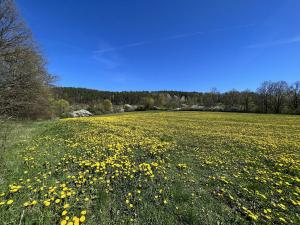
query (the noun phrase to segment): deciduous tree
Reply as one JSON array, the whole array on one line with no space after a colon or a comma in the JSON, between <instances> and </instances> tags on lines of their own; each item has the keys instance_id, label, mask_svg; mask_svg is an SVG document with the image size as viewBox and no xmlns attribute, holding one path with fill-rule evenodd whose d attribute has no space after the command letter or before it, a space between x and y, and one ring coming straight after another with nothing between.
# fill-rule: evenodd
<instances>
[{"instance_id":1,"label":"deciduous tree","mask_svg":"<svg viewBox=\"0 0 300 225\"><path fill-rule=\"evenodd\" d=\"M51 109L49 101L50 94L49 87L53 78L47 71L45 67L45 61L31 37L31 33L22 20L18 13L12 0L0 0L0 84L0 113L3 115L7 115L17 117L35 118L42 117L48 117L51 113Z\"/></svg>"}]
</instances>

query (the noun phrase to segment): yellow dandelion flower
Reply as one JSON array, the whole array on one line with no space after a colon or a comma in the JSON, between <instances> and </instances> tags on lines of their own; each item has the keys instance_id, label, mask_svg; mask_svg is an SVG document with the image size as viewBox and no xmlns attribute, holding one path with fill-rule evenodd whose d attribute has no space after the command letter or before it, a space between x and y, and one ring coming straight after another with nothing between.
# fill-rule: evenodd
<instances>
[{"instance_id":1,"label":"yellow dandelion flower","mask_svg":"<svg viewBox=\"0 0 300 225\"><path fill-rule=\"evenodd\" d=\"M30 205L30 202L26 202L22 205L26 207Z\"/></svg>"},{"instance_id":2,"label":"yellow dandelion flower","mask_svg":"<svg viewBox=\"0 0 300 225\"><path fill-rule=\"evenodd\" d=\"M258 216L252 213L251 213L247 215L255 221L258 219Z\"/></svg>"},{"instance_id":3,"label":"yellow dandelion flower","mask_svg":"<svg viewBox=\"0 0 300 225\"><path fill-rule=\"evenodd\" d=\"M47 207L50 206L51 202L50 204L50 201L44 201L44 205Z\"/></svg>"},{"instance_id":4,"label":"yellow dandelion flower","mask_svg":"<svg viewBox=\"0 0 300 225\"><path fill-rule=\"evenodd\" d=\"M66 220L62 220L60 223L60 225L66 225L67 223L67 221Z\"/></svg>"},{"instance_id":5,"label":"yellow dandelion flower","mask_svg":"<svg viewBox=\"0 0 300 225\"><path fill-rule=\"evenodd\" d=\"M7 205L10 205L15 201L11 199L6 202Z\"/></svg>"},{"instance_id":6,"label":"yellow dandelion flower","mask_svg":"<svg viewBox=\"0 0 300 225\"><path fill-rule=\"evenodd\" d=\"M80 222L84 223L83 222L87 219L86 218L83 214L80 218Z\"/></svg>"},{"instance_id":7,"label":"yellow dandelion flower","mask_svg":"<svg viewBox=\"0 0 300 225\"><path fill-rule=\"evenodd\" d=\"M34 199L31 203L31 205L36 205L37 203L36 199L35 201Z\"/></svg>"},{"instance_id":8,"label":"yellow dandelion flower","mask_svg":"<svg viewBox=\"0 0 300 225\"><path fill-rule=\"evenodd\" d=\"M283 222L287 222L286 221L283 217L280 217L279 220Z\"/></svg>"},{"instance_id":9,"label":"yellow dandelion flower","mask_svg":"<svg viewBox=\"0 0 300 225\"><path fill-rule=\"evenodd\" d=\"M265 214L265 218L267 218L269 220L273 217L266 215Z\"/></svg>"}]
</instances>

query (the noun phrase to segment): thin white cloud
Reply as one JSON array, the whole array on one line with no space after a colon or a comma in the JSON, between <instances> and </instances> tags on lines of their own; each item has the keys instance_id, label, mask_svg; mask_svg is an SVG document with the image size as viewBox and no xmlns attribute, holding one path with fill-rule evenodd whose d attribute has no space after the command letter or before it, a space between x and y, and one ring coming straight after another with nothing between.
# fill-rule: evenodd
<instances>
[{"instance_id":1,"label":"thin white cloud","mask_svg":"<svg viewBox=\"0 0 300 225\"><path fill-rule=\"evenodd\" d=\"M300 36L295 36L297 37L291 37L293 38L279 40L273 41L262 43L255 44L246 46L246 48L263 48L275 46L289 44L295 43L299 43L300 41Z\"/></svg>"},{"instance_id":2,"label":"thin white cloud","mask_svg":"<svg viewBox=\"0 0 300 225\"><path fill-rule=\"evenodd\" d=\"M94 52L93 56L92 56L94 60L95 60L101 64L104 68L105 69L111 70L116 68L121 65L121 60L118 54L117 55L115 51L109 50L111 51L101 52Z\"/></svg>"},{"instance_id":3,"label":"thin white cloud","mask_svg":"<svg viewBox=\"0 0 300 225\"><path fill-rule=\"evenodd\" d=\"M122 45L113 47L106 48L95 51L95 53L101 53L113 51L126 48L134 47L147 44L148 43L150 42L142 41L140 42L136 42Z\"/></svg>"},{"instance_id":4,"label":"thin white cloud","mask_svg":"<svg viewBox=\"0 0 300 225\"><path fill-rule=\"evenodd\" d=\"M97 53L102 53L114 51L123 49L128 48L140 46L156 42L161 41L165 41L175 39L180 39L198 35L203 35L207 33L218 32L220 32L230 30L234 30L247 28L255 25L253 24L243 24L245 25L234 26L230 27L220 28L209 30L204 32L200 31L189 33L184 33L172 35L148 41L143 41L135 42L127 44L116 46L100 49L94 52Z\"/></svg>"},{"instance_id":5,"label":"thin white cloud","mask_svg":"<svg viewBox=\"0 0 300 225\"><path fill-rule=\"evenodd\" d=\"M204 34L204 32L196 32L192 33L186 33L174 35L166 37L161 38L160 40L164 40L179 39L189 37L197 35Z\"/></svg>"}]
</instances>

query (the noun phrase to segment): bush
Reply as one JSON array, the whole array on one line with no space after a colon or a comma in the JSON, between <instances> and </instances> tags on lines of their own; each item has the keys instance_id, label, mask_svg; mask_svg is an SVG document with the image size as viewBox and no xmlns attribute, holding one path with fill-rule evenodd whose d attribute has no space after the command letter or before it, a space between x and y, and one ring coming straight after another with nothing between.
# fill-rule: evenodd
<instances>
[{"instance_id":1,"label":"bush","mask_svg":"<svg viewBox=\"0 0 300 225\"><path fill-rule=\"evenodd\" d=\"M69 102L63 99L58 99L60 100L55 100L53 103L54 110L54 114L59 117L66 117L70 110L70 106Z\"/></svg>"},{"instance_id":2,"label":"bush","mask_svg":"<svg viewBox=\"0 0 300 225\"><path fill-rule=\"evenodd\" d=\"M96 103L92 105L90 105L87 109L87 110L96 115L100 115L104 113L103 104L101 103Z\"/></svg>"},{"instance_id":3,"label":"bush","mask_svg":"<svg viewBox=\"0 0 300 225\"><path fill-rule=\"evenodd\" d=\"M103 110L106 112L112 112L113 109L111 101L107 99L106 98L103 102Z\"/></svg>"},{"instance_id":4,"label":"bush","mask_svg":"<svg viewBox=\"0 0 300 225\"><path fill-rule=\"evenodd\" d=\"M154 99L151 97L146 97L145 99L144 97L142 101L145 109L149 109L153 108L154 104Z\"/></svg>"}]
</instances>

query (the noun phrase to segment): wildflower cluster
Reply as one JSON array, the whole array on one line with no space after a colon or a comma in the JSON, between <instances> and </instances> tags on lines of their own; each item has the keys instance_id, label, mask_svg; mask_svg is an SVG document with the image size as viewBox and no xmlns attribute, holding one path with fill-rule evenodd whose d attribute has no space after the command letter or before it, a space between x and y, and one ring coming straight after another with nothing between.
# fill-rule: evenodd
<instances>
[{"instance_id":1,"label":"wildflower cluster","mask_svg":"<svg viewBox=\"0 0 300 225\"><path fill-rule=\"evenodd\" d=\"M0 186L0 220L12 224L19 223L19 216L23 210L25 217L33 223L70 225L81 224L126 224L130 223L141 224L153 224L157 223L172 224L192 223L197 224L237 224L241 223L274 224L300 224L300 117L277 115L256 115L225 113L173 112L159 112L157 113L137 113L89 118L65 119L51 123L44 133L36 137L20 154L22 165L17 169L23 173L19 177L11 176L9 184Z\"/></svg>"},{"instance_id":2,"label":"wildflower cluster","mask_svg":"<svg viewBox=\"0 0 300 225\"><path fill-rule=\"evenodd\" d=\"M62 224L81 224L87 220L96 206L95 202L103 200L99 199L99 191L108 196L111 200L121 202L112 210L122 212L124 220L134 221L137 214L137 207L142 204L144 198L151 199L155 202L159 202L155 196L161 188L166 177L164 165L167 158L167 152L175 143L160 140L160 138L150 135L141 129L131 129L123 124L121 120L116 117L101 118L67 119L59 121L51 126L56 133L49 132L36 138L33 144L26 148L22 155L26 171L21 178L9 185L8 190L1 193L0 205L4 207L22 207L29 210L37 206L43 211L51 211L52 220ZM163 198L160 202L163 206Z\"/></svg>"}]
</instances>

